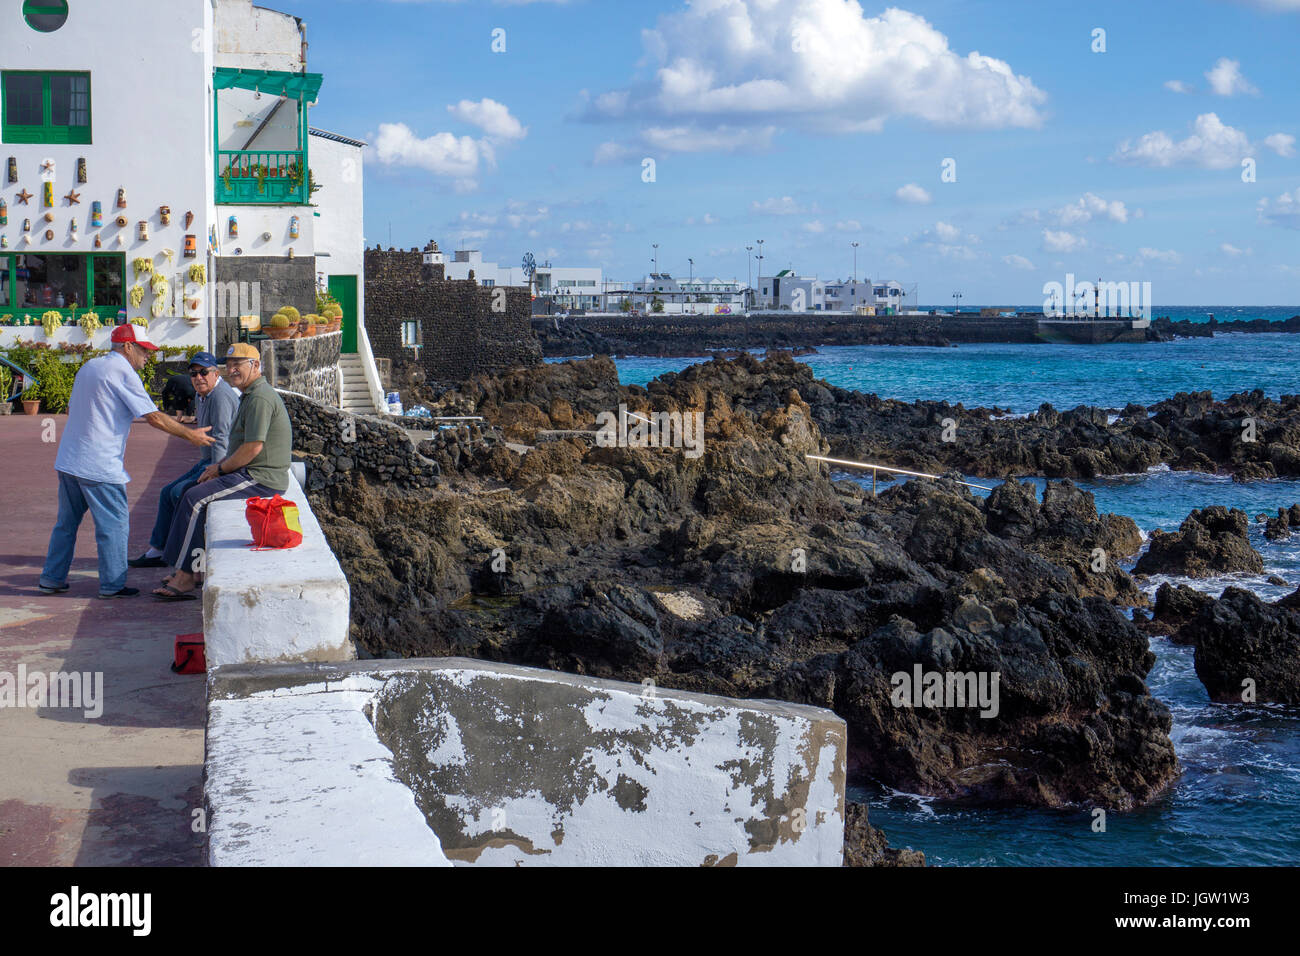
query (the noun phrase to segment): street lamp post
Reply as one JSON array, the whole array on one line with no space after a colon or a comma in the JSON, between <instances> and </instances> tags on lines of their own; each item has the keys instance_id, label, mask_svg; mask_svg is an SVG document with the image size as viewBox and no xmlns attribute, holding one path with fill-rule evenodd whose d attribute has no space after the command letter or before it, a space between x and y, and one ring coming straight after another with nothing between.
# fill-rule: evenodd
<instances>
[{"instance_id":1,"label":"street lamp post","mask_svg":"<svg viewBox=\"0 0 1300 956\"><path fill-rule=\"evenodd\" d=\"M960 301L963 296L960 292L954 292L953 297L956 303L956 312L959 313L960 311Z\"/></svg>"},{"instance_id":2,"label":"street lamp post","mask_svg":"<svg viewBox=\"0 0 1300 956\"><path fill-rule=\"evenodd\" d=\"M653 262L654 266L654 272L657 274L659 270L658 267L658 252L659 244L655 242L652 246L654 250Z\"/></svg>"},{"instance_id":3,"label":"street lamp post","mask_svg":"<svg viewBox=\"0 0 1300 956\"><path fill-rule=\"evenodd\" d=\"M854 251L854 266L853 279L855 290L855 294L856 296L857 273L857 251L860 244L858 241L852 241L851 245Z\"/></svg>"},{"instance_id":4,"label":"street lamp post","mask_svg":"<svg viewBox=\"0 0 1300 956\"><path fill-rule=\"evenodd\" d=\"M759 272L759 279L761 282L763 268L762 267L762 263L764 258L763 247L765 240L759 239L757 242L759 252L758 256Z\"/></svg>"}]
</instances>

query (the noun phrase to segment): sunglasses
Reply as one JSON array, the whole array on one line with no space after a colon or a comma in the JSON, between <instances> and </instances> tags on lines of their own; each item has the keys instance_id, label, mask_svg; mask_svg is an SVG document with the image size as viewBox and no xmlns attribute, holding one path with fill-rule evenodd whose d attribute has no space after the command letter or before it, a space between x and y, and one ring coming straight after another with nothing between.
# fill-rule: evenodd
<instances>
[{"instance_id":1,"label":"sunglasses","mask_svg":"<svg viewBox=\"0 0 1300 956\"><path fill-rule=\"evenodd\" d=\"M198 378L207 377L208 375L216 372L216 368L201 368L196 370L190 370L189 375L193 378Z\"/></svg>"}]
</instances>

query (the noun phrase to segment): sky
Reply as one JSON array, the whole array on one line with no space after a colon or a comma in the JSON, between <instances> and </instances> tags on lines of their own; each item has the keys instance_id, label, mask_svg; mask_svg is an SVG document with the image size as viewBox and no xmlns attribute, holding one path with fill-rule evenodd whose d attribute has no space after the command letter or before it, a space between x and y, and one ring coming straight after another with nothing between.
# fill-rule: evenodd
<instances>
[{"instance_id":1,"label":"sky","mask_svg":"<svg viewBox=\"0 0 1300 956\"><path fill-rule=\"evenodd\" d=\"M558 266L599 266L607 278L630 281L654 269L675 275L757 279L760 238L763 275L784 269L838 280L857 276L916 285L918 302L1022 305L1042 302L1044 283L1078 279L1151 283L1153 304L1290 305L1300 302L1300 0L911 0L898 7L842 0L267 0L307 21L310 68L326 77L311 125L366 140L366 244L480 249L486 260L516 266L526 251Z\"/></svg>"}]
</instances>

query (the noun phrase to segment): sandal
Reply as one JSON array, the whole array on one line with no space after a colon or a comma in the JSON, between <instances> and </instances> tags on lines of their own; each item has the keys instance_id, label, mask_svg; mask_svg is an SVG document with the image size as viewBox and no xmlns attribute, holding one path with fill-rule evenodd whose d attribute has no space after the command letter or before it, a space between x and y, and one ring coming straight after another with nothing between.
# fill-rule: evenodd
<instances>
[{"instance_id":1,"label":"sandal","mask_svg":"<svg viewBox=\"0 0 1300 956\"><path fill-rule=\"evenodd\" d=\"M167 602L195 601L198 597L192 592L183 592L168 584L164 584L161 590L167 592L166 594L160 593L157 589L152 593L156 600Z\"/></svg>"}]
</instances>

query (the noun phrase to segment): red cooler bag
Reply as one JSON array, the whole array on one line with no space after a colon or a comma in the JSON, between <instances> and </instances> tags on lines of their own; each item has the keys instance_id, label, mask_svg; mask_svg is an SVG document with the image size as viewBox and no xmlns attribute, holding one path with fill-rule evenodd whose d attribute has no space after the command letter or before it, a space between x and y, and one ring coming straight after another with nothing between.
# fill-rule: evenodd
<instances>
[{"instance_id":1,"label":"red cooler bag","mask_svg":"<svg viewBox=\"0 0 1300 956\"><path fill-rule=\"evenodd\" d=\"M255 549L286 549L296 547L302 543L303 537L297 504L278 495L271 498L251 498L246 501L246 518L252 534Z\"/></svg>"},{"instance_id":2,"label":"red cooler bag","mask_svg":"<svg viewBox=\"0 0 1300 956\"><path fill-rule=\"evenodd\" d=\"M206 668L205 646L203 633L196 634L178 635L175 640L174 651L174 659L171 668L174 673L186 675L205 674Z\"/></svg>"}]
</instances>

